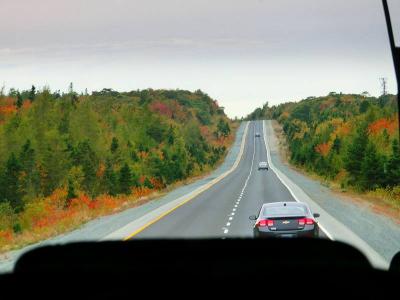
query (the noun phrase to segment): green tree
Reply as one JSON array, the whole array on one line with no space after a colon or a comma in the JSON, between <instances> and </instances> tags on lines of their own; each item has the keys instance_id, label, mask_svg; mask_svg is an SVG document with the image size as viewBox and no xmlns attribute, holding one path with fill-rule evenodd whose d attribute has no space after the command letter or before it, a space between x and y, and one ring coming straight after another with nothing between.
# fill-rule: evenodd
<instances>
[{"instance_id":1,"label":"green tree","mask_svg":"<svg viewBox=\"0 0 400 300\"><path fill-rule=\"evenodd\" d=\"M399 141L398 139L394 139L392 143L392 154L389 159L387 164L387 168L386 181L389 186L393 186L400 185L400 154Z\"/></svg>"},{"instance_id":2,"label":"green tree","mask_svg":"<svg viewBox=\"0 0 400 300\"><path fill-rule=\"evenodd\" d=\"M107 159L105 165L105 169L103 177L103 186L105 190L109 195L114 196L118 193L118 183L117 176L113 168L112 163L110 159Z\"/></svg>"},{"instance_id":3,"label":"green tree","mask_svg":"<svg viewBox=\"0 0 400 300\"><path fill-rule=\"evenodd\" d=\"M19 91L14 88L10 88L8 95L9 97L13 97L13 98L17 97L18 93L18 92Z\"/></svg>"},{"instance_id":4,"label":"green tree","mask_svg":"<svg viewBox=\"0 0 400 300\"><path fill-rule=\"evenodd\" d=\"M222 119L220 119L217 125L217 130L218 134L223 135L221 136L227 137L230 133L230 129L229 124Z\"/></svg>"},{"instance_id":5,"label":"green tree","mask_svg":"<svg viewBox=\"0 0 400 300\"><path fill-rule=\"evenodd\" d=\"M150 180L146 177L143 184L144 186L150 189L153 189L154 187Z\"/></svg>"},{"instance_id":6,"label":"green tree","mask_svg":"<svg viewBox=\"0 0 400 300\"><path fill-rule=\"evenodd\" d=\"M118 181L119 185L119 193L124 194L129 194L131 193L132 179L132 174L130 169L127 163L125 163L121 169L120 169Z\"/></svg>"},{"instance_id":7,"label":"green tree","mask_svg":"<svg viewBox=\"0 0 400 300\"><path fill-rule=\"evenodd\" d=\"M90 145L90 141L86 140L80 143L79 143L73 154L74 161L75 165L79 165L82 166L82 170L84 174L84 179L82 183L84 189L93 196L95 195L96 185L96 172L98 168L98 160L95 153Z\"/></svg>"},{"instance_id":8,"label":"green tree","mask_svg":"<svg viewBox=\"0 0 400 300\"><path fill-rule=\"evenodd\" d=\"M35 99L36 93L36 89L34 85L33 84L29 93L28 99L32 101L36 100Z\"/></svg>"},{"instance_id":9,"label":"green tree","mask_svg":"<svg viewBox=\"0 0 400 300\"><path fill-rule=\"evenodd\" d=\"M364 160L361 163L361 172L360 185L362 189L367 190L371 190L377 188L380 184L384 178L383 166L381 159L377 153L375 145L371 142L369 142L365 150Z\"/></svg>"},{"instance_id":10,"label":"green tree","mask_svg":"<svg viewBox=\"0 0 400 300\"><path fill-rule=\"evenodd\" d=\"M70 82L68 90L68 95L69 93L70 100L73 106L76 106L76 102L78 101L78 96L76 92L74 91L73 84L74 83Z\"/></svg>"},{"instance_id":11,"label":"green tree","mask_svg":"<svg viewBox=\"0 0 400 300\"><path fill-rule=\"evenodd\" d=\"M341 142L340 138L336 136L333 143L332 148L333 151L337 153L339 153L341 148Z\"/></svg>"},{"instance_id":12,"label":"green tree","mask_svg":"<svg viewBox=\"0 0 400 300\"><path fill-rule=\"evenodd\" d=\"M364 113L367 112L368 108L370 107L370 103L366 100L365 100L361 102L360 107L360 113Z\"/></svg>"},{"instance_id":13,"label":"green tree","mask_svg":"<svg viewBox=\"0 0 400 300\"><path fill-rule=\"evenodd\" d=\"M73 179L68 179L67 195L66 200L65 207L69 207L72 199L76 198L77 196L75 189L74 184L72 180Z\"/></svg>"},{"instance_id":14,"label":"green tree","mask_svg":"<svg viewBox=\"0 0 400 300\"><path fill-rule=\"evenodd\" d=\"M12 153L6 163L5 171L3 175L2 181L3 189L3 201L9 202L12 208L17 212L22 211L24 207L21 194L20 187L21 166L17 158L14 153Z\"/></svg>"},{"instance_id":15,"label":"green tree","mask_svg":"<svg viewBox=\"0 0 400 300\"><path fill-rule=\"evenodd\" d=\"M113 153L114 154L117 150L119 146L118 140L115 136L114 138L113 136L112 141L110 148L111 153Z\"/></svg>"},{"instance_id":16,"label":"green tree","mask_svg":"<svg viewBox=\"0 0 400 300\"><path fill-rule=\"evenodd\" d=\"M16 105L19 110L21 108L23 104L23 100L21 95L19 91L17 93L17 98Z\"/></svg>"},{"instance_id":17,"label":"green tree","mask_svg":"<svg viewBox=\"0 0 400 300\"><path fill-rule=\"evenodd\" d=\"M167 141L169 145L173 145L174 143L175 138L175 134L174 129L172 125L170 125L167 135Z\"/></svg>"},{"instance_id":18,"label":"green tree","mask_svg":"<svg viewBox=\"0 0 400 300\"><path fill-rule=\"evenodd\" d=\"M174 145L172 149L164 149L164 160L155 159L158 165L153 167L160 173L153 174L157 177L161 176L164 182L168 184L178 180L182 179L187 176L188 158L188 153L185 147L184 142L182 138L177 138Z\"/></svg>"},{"instance_id":19,"label":"green tree","mask_svg":"<svg viewBox=\"0 0 400 300\"><path fill-rule=\"evenodd\" d=\"M153 139L158 143L161 143L163 140L165 136L167 130L165 125L159 120L153 119L155 120L151 120L149 125L146 131L147 135Z\"/></svg>"},{"instance_id":20,"label":"green tree","mask_svg":"<svg viewBox=\"0 0 400 300\"><path fill-rule=\"evenodd\" d=\"M21 180L21 193L25 195L29 195L31 198L36 196L38 194L40 186L40 180L37 168L36 167L36 159L35 150L32 148L30 139L28 139L23 146L19 155L19 159L22 173Z\"/></svg>"},{"instance_id":21,"label":"green tree","mask_svg":"<svg viewBox=\"0 0 400 300\"><path fill-rule=\"evenodd\" d=\"M70 124L69 114L66 113L61 117L60 122L58 128L61 134L65 134L68 133L69 129L69 122Z\"/></svg>"},{"instance_id":22,"label":"green tree","mask_svg":"<svg viewBox=\"0 0 400 300\"><path fill-rule=\"evenodd\" d=\"M150 99L150 94L149 90L143 90L138 94L140 94L139 97L140 97L139 104L142 105L149 103L151 98Z\"/></svg>"},{"instance_id":23,"label":"green tree","mask_svg":"<svg viewBox=\"0 0 400 300\"><path fill-rule=\"evenodd\" d=\"M364 160L365 154L365 150L368 142L367 127L365 124L361 124L358 128L352 144L350 144L347 150L347 155L345 158L345 168L350 175L350 180L352 184L356 184L358 182L362 179L362 164Z\"/></svg>"}]
</instances>

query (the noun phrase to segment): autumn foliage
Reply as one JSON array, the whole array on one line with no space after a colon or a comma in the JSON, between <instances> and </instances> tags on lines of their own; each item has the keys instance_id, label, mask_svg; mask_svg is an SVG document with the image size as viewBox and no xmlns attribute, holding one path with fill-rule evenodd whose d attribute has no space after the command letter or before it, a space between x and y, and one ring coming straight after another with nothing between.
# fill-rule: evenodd
<instances>
[{"instance_id":1,"label":"autumn foliage","mask_svg":"<svg viewBox=\"0 0 400 300\"><path fill-rule=\"evenodd\" d=\"M336 93L332 92L323 97L310 97L298 102L290 102L271 107L267 104L251 113L248 118L272 118L281 123L286 136L290 152L290 161L297 166L322 177L326 180L334 181L344 188L350 187L358 191L383 191L392 198L397 194L389 191L398 190L400 185L399 123L397 102L395 95L385 95L378 98L372 97L365 93L360 95ZM400 197L396 200L400 203Z\"/></svg>"},{"instance_id":2,"label":"autumn foliage","mask_svg":"<svg viewBox=\"0 0 400 300\"><path fill-rule=\"evenodd\" d=\"M369 133L372 135L376 135L382 133L385 128L389 134L394 134L398 129L398 121L396 118L392 117L393 118L382 118L375 121L368 126Z\"/></svg>"},{"instance_id":3,"label":"autumn foliage","mask_svg":"<svg viewBox=\"0 0 400 300\"><path fill-rule=\"evenodd\" d=\"M315 147L315 151L325 157L328 155L331 148L331 147L330 143L324 143L320 144L316 146Z\"/></svg>"},{"instance_id":4,"label":"autumn foliage","mask_svg":"<svg viewBox=\"0 0 400 300\"><path fill-rule=\"evenodd\" d=\"M94 92L90 95L80 95L71 88L68 93L51 92L48 88L38 91L33 85L30 90L22 91L11 90L8 96L0 94L0 252L70 230L96 217L109 214L142 203L169 186L211 170L222 160L233 140L235 127L215 101L200 90L193 92L182 90L140 90L120 93L109 89Z\"/></svg>"}]
</instances>

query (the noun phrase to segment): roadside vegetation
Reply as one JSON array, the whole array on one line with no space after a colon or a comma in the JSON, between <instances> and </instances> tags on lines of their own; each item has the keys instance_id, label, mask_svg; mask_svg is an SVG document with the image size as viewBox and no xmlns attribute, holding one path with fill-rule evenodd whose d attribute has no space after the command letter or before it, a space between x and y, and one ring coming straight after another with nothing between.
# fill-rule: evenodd
<instances>
[{"instance_id":1,"label":"roadside vegetation","mask_svg":"<svg viewBox=\"0 0 400 300\"><path fill-rule=\"evenodd\" d=\"M201 91L191 92L183 90L142 90L121 93L111 89L79 94L74 91L71 83L69 93L62 93L45 88L39 91L33 86L30 90L22 91L11 89L8 94L0 92L0 251L4 251L70 230L95 217L107 214L138 204L145 199L187 179L202 175L214 168L223 158L233 140L233 132L237 125L229 120L217 102Z\"/></svg>"},{"instance_id":2,"label":"roadside vegetation","mask_svg":"<svg viewBox=\"0 0 400 300\"><path fill-rule=\"evenodd\" d=\"M287 141L290 163L310 173L318 175L326 181L338 184L343 191L349 190L379 199L400 210L400 161L398 109L395 95L385 95L378 98L369 96L368 93L359 94L345 94L333 92L324 97L310 97L298 102L290 102L270 107L266 104L249 115L247 119L276 119L282 127Z\"/></svg>"}]
</instances>

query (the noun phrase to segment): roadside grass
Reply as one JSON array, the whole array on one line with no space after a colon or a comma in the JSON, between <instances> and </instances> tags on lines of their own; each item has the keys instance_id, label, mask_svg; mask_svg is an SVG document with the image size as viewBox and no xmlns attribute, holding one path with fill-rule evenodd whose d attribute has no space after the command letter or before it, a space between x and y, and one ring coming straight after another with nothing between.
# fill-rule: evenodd
<instances>
[{"instance_id":1,"label":"roadside grass","mask_svg":"<svg viewBox=\"0 0 400 300\"><path fill-rule=\"evenodd\" d=\"M86 223L97 218L117 213L127 209L139 206L158 198L181 186L189 184L207 176L214 170L220 166L224 160L228 151L225 154L216 164L213 168L209 166L197 171L190 177L174 183L162 188L159 187L152 189L143 186L131 188L131 194L114 196L106 195L101 195L93 199L84 193L80 192L76 198L72 199L69 206L65 207L67 195L67 188L62 188L56 189L50 196L41 198L26 204L25 210L18 214L13 213L11 208L6 205L0 205L0 254L1 254L63 234L79 228ZM231 134L219 142L229 150L234 141L240 123L232 123Z\"/></svg>"},{"instance_id":2,"label":"roadside grass","mask_svg":"<svg viewBox=\"0 0 400 300\"><path fill-rule=\"evenodd\" d=\"M292 169L312 179L320 182L320 184L328 188L336 195L345 201L350 201L359 205L367 205L374 211L378 213L392 218L395 222L400 223L400 187L398 186L392 188L379 188L372 191L361 192L350 186L342 184L342 180L345 175L345 171L339 172L339 173L334 180L330 180L311 171L294 165L290 163L290 154L285 135L281 126L276 120L272 120L272 126L277 137L280 157L283 162Z\"/></svg>"}]
</instances>

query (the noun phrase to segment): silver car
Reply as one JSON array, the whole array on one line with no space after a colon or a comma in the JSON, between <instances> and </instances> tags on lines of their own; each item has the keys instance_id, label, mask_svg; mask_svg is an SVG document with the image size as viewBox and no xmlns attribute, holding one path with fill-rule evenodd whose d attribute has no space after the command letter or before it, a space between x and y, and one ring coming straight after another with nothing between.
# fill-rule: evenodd
<instances>
[{"instance_id":1,"label":"silver car","mask_svg":"<svg viewBox=\"0 0 400 300\"><path fill-rule=\"evenodd\" d=\"M258 169L259 170L268 170L268 163L266 162L259 162Z\"/></svg>"}]
</instances>

